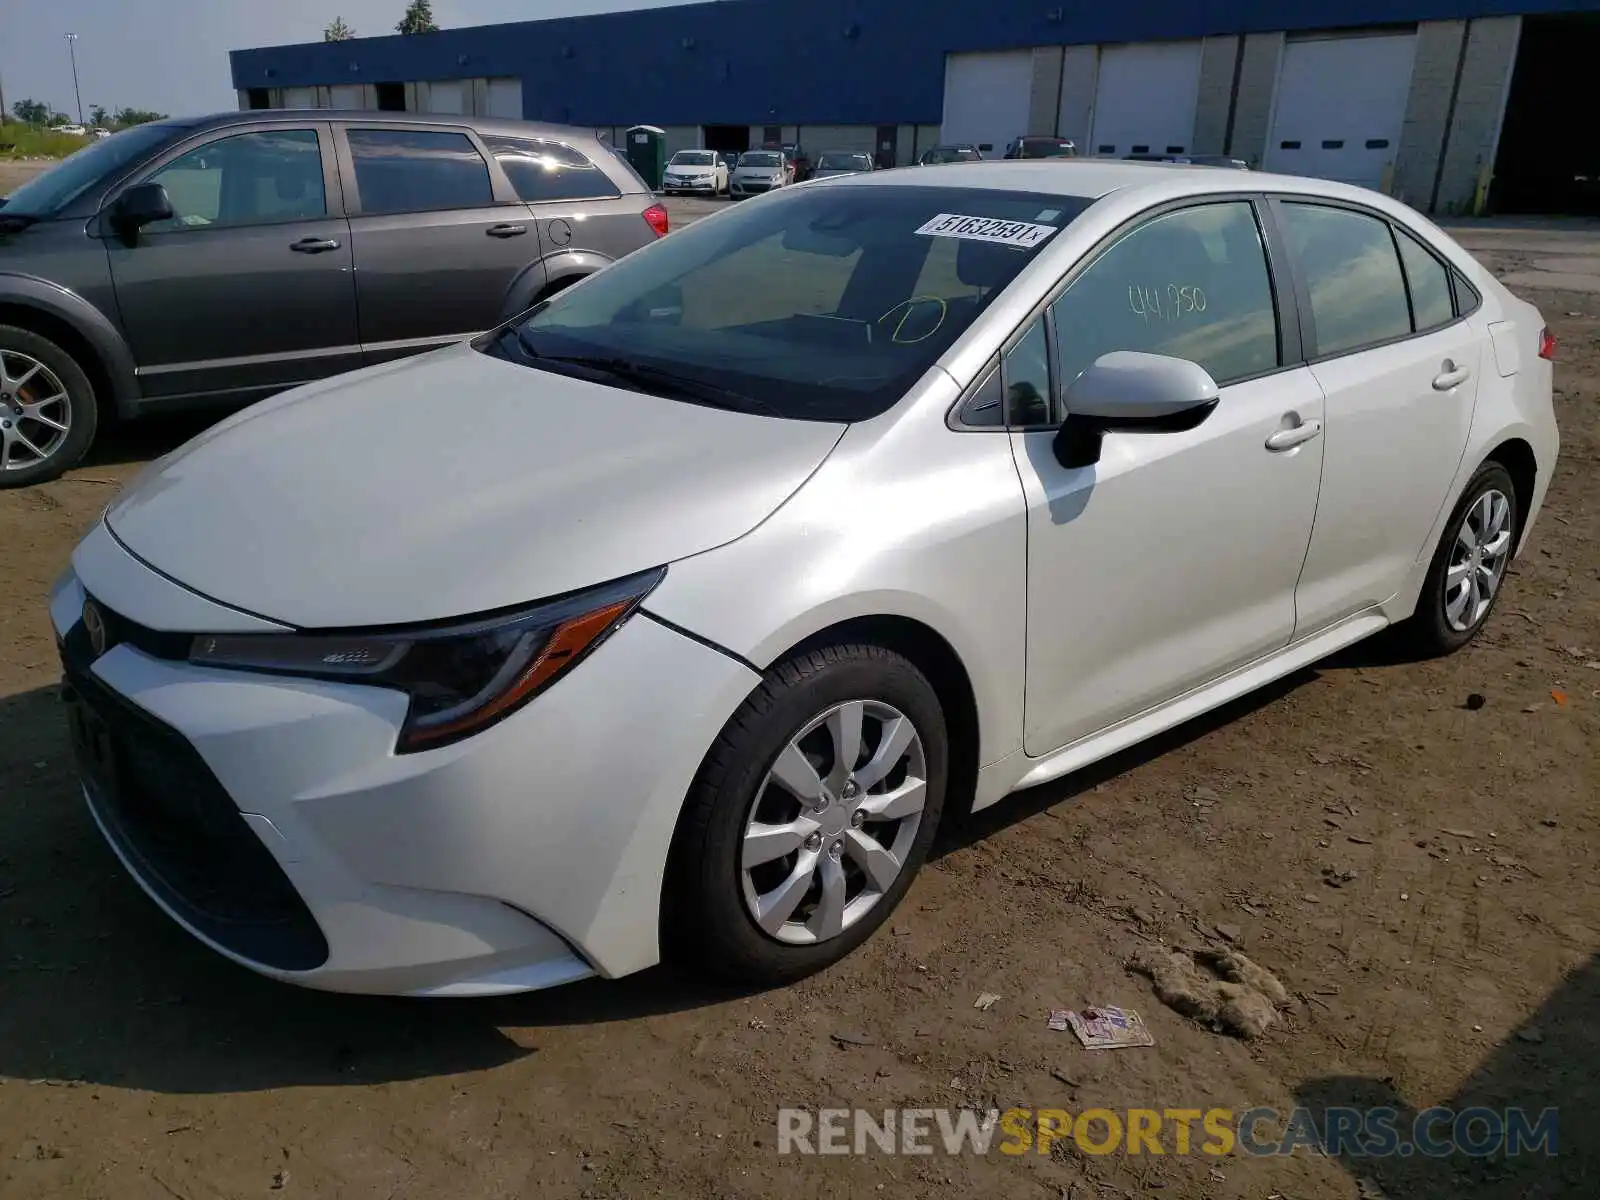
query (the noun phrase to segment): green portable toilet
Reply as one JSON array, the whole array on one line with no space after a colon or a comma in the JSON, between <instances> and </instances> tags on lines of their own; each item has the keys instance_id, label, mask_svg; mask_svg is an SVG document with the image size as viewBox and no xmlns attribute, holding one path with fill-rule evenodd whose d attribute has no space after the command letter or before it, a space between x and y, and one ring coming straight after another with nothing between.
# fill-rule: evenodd
<instances>
[{"instance_id":1,"label":"green portable toilet","mask_svg":"<svg viewBox=\"0 0 1600 1200\"><path fill-rule=\"evenodd\" d=\"M659 190L663 182L665 162L665 132L662 128L646 125L637 125L626 130L626 158L652 190Z\"/></svg>"}]
</instances>

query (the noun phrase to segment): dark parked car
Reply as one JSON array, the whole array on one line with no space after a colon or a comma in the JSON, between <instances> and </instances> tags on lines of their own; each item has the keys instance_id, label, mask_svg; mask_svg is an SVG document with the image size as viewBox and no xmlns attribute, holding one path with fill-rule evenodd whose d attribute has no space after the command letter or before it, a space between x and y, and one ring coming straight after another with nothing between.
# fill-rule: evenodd
<instances>
[{"instance_id":1,"label":"dark parked car","mask_svg":"<svg viewBox=\"0 0 1600 1200\"><path fill-rule=\"evenodd\" d=\"M587 131L521 122L340 110L261 110L142 125L89 145L0 201L0 488L53 479L84 456L102 417L123 417L200 402L246 402L338 372L434 348L490 328L544 297L667 232L667 215L638 176Z\"/></svg>"},{"instance_id":2,"label":"dark parked car","mask_svg":"<svg viewBox=\"0 0 1600 1200\"><path fill-rule=\"evenodd\" d=\"M1007 159L1034 159L1076 157L1078 153L1074 142L1067 138L1047 135L1027 135L1016 139L1009 144L1003 157Z\"/></svg>"},{"instance_id":3,"label":"dark parked car","mask_svg":"<svg viewBox=\"0 0 1600 1200\"><path fill-rule=\"evenodd\" d=\"M918 165L936 165L961 162L972 162L983 161L983 155L978 146L971 144L935 145L923 153L918 160Z\"/></svg>"}]
</instances>

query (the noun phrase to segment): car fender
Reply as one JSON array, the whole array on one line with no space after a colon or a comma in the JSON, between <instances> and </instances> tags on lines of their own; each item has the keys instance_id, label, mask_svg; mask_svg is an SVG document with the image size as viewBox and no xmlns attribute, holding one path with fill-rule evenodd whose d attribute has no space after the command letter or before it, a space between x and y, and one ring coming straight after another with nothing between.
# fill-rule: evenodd
<instances>
[{"instance_id":1,"label":"car fender","mask_svg":"<svg viewBox=\"0 0 1600 1200\"><path fill-rule=\"evenodd\" d=\"M121 333L104 313L79 294L47 279L15 272L0 272L0 303L30 308L66 323L90 346L111 386L111 398L119 416L130 416L136 411L139 394L134 357Z\"/></svg>"},{"instance_id":2,"label":"car fender","mask_svg":"<svg viewBox=\"0 0 1600 1200\"><path fill-rule=\"evenodd\" d=\"M508 288L500 320L508 320L529 308L540 294L557 285L564 286L578 279L594 273L616 260L596 251L563 249L544 256L528 264L516 277Z\"/></svg>"},{"instance_id":3,"label":"car fender","mask_svg":"<svg viewBox=\"0 0 1600 1200\"><path fill-rule=\"evenodd\" d=\"M942 371L920 399L850 428L832 454L786 503L743 538L670 565L666 577L644 604L645 610L765 671L795 646L845 621L886 618L915 622L938 635L962 662L977 705L979 766L999 760L1021 748L1025 662L1027 507L1006 433L953 434L941 418L958 391Z\"/></svg>"}]
</instances>

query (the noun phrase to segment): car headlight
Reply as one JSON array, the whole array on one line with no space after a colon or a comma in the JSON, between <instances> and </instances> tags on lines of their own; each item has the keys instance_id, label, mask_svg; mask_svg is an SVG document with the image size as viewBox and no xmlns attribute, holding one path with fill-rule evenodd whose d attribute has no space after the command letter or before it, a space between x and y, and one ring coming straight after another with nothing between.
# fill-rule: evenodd
<instances>
[{"instance_id":1,"label":"car headlight","mask_svg":"<svg viewBox=\"0 0 1600 1200\"><path fill-rule=\"evenodd\" d=\"M664 567L519 609L435 625L396 627L362 631L243 635L199 635L192 642L188 661L202 666L368 685L404 691L411 701L396 747L397 754L433 749L481 732L518 710L589 654L628 618L665 575Z\"/></svg>"}]
</instances>

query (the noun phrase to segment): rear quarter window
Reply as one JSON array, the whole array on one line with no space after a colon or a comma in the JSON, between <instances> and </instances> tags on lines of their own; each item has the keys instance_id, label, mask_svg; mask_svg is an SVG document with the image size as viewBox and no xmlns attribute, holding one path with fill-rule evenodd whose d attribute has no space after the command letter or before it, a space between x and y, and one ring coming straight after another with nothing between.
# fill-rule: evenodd
<instances>
[{"instance_id":1,"label":"rear quarter window","mask_svg":"<svg viewBox=\"0 0 1600 1200\"><path fill-rule=\"evenodd\" d=\"M618 197L622 193L610 176L582 152L566 144L551 140L520 139L496 136L484 138L486 146L504 171L520 198L529 203Z\"/></svg>"}]
</instances>

